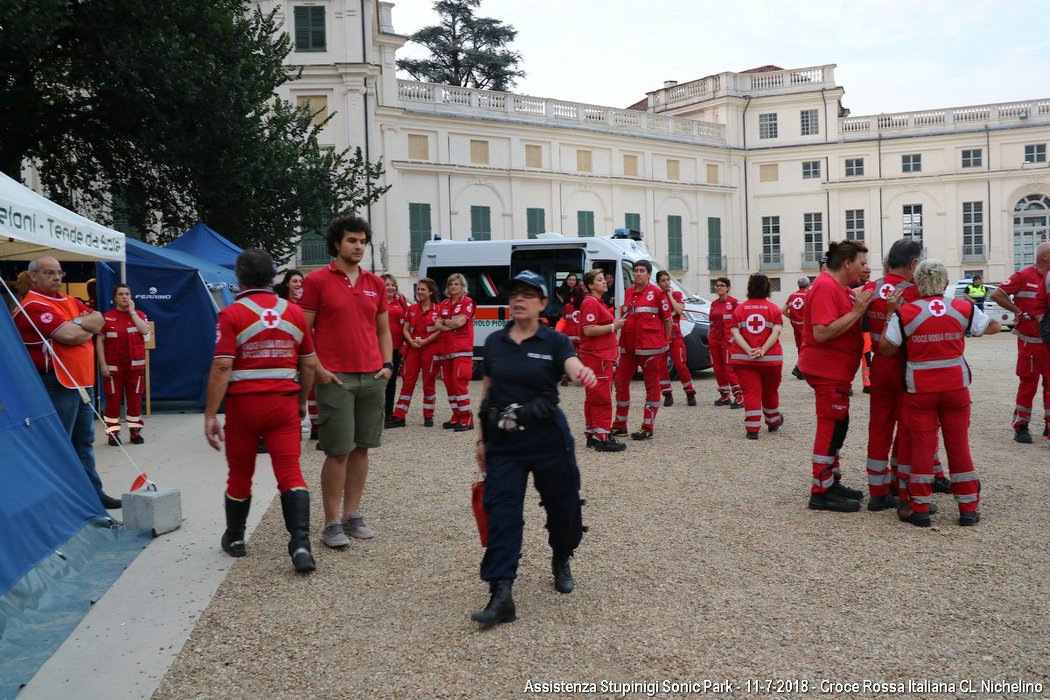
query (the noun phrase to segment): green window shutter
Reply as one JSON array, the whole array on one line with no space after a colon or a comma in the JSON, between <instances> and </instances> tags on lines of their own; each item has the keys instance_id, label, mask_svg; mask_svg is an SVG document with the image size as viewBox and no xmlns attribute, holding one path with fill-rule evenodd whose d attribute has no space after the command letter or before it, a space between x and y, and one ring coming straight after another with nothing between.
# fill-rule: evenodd
<instances>
[{"instance_id":1,"label":"green window shutter","mask_svg":"<svg viewBox=\"0 0 1050 700\"><path fill-rule=\"evenodd\" d=\"M682 237L682 220L681 216L670 215L668 219L668 265L671 270L678 271L683 270Z\"/></svg>"},{"instance_id":2,"label":"green window shutter","mask_svg":"<svg viewBox=\"0 0 1050 700\"><path fill-rule=\"evenodd\" d=\"M708 270L724 270L725 266L722 254L721 239L721 218L709 217L708 222Z\"/></svg>"},{"instance_id":3,"label":"green window shutter","mask_svg":"<svg viewBox=\"0 0 1050 700\"><path fill-rule=\"evenodd\" d=\"M578 225L578 237L592 237L595 235L594 226L594 213L591 211L577 211Z\"/></svg>"},{"instance_id":4,"label":"green window shutter","mask_svg":"<svg viewBox=\"0 0 1050 700\"><path fill-rule=\"evenodd\" d=\"M294 42L296 51L324 51L326 46L325 6L295 6L294 11Z\"/></svg>"},{"instance_id":5,"label":"green window shutter","mask_svg":"<svg viewBox=\"0 0 1050 700\"><path fill-rule=\"evenodd\" d=\"M477 241L486 241L491 240L491 214L490 207L484 206L471 206L471 234L473 239Z\"/></svg>"},{"instance_id":6,"label":"green window shutter","mask_svg":"<svg viewBox=\"0 0 1050 700\"><path fill-rule=\"evenodd\" d=\"M418 270L424 244L431 238L431 218L430 203L409 203L410 252L410 271Z\"/></svg>"},{"instance_id":7,"label":"green window shutter","mask_svg":"<svg viewBox=\"0 0 1050 700\"><path fill-rule=\"evenodd\" d=\"M527 208L527 230L528 238L533 239L539 234L545 232L545 210L542 208Z\"/></svg>"},{"instance_id":8,"label":"green window shutter","mask_svg":"<svg viewBox=\"0 0 1050 700\"><path fill-rule=\"evenodd\" d=\"M640 220L641 222L640 213L625 213L625 227L629 229L639 230L641 229Z\"/></svg>"}]
</instances>

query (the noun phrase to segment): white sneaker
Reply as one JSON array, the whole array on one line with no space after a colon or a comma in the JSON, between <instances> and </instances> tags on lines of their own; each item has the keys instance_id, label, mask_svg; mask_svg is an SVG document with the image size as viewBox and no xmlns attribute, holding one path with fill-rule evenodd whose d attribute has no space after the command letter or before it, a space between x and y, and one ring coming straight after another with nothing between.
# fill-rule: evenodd
<instances>
[{"instance_id":1,"label":"white sneaker","mask_svg":"<svg viewBox=\"0 0 1050 700\"><path fill-rule=\"evenodd\" d=\"M359 539L370 539L375 536L375 532L365 524L363 517L359 515L349 516L343 521L342 526L343 531L353 537Z\"/></svg>"},{"instance_id":2,"label":"white sneaker","mask_svg":"<svg viewBox=\"0 0 1050 700\"><path fill-rule=\"evenodd\" d=\"M340 548L348 546L351 542L344 531L343 526L337 521L332 521L325 526L322 536L322 540L325 545L331 548Z\"/></svg>"}]
</instances>

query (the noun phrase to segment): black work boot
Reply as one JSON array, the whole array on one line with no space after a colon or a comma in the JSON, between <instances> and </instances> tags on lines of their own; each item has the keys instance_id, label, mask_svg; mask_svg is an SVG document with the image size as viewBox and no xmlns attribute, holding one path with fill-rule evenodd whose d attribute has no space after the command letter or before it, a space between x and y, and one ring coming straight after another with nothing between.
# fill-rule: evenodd
<instances>
[{"instance_id":1,"label":"black work boot","mask_svg":"<svg viewBox=\"0 0 1050 700\"><path fill-rule=\"evenodd\" d=\"M687 406L697 406L697 401L695 393L687 394Z\"/></svg>"},{"instance_id":2,"label":"black work boot","mask_svg":"<svg viewBox=\"0 0 1050 700\"><path fill-rule=\"evenodd\" d=\"M225 494L226 529L221 540L222 549L233 557L242 557L246 555L245 540L245 524L250 509L251 497L241 500L234 499Z\"/></svg>"},{"instance_id":3,"label":"black work boot","mask_svg":"<svg viewBox=\"0 0 1050 700\"><path fill-rule=\"evenodd\" d=\"M666 393L662 395L664 399L663 404L664 407L668 407L673 405L673 395L670 393Z\"/></svg>"},{"instance_id":4,"label":"black work boot","mask_svg":"<svg viewBox=\"0 0 1050 700\"><path fill-rule=\"evenodd\" d=\"M1016 430L1015 433L1014 440L1019 443L1026 444L1032 444L1033 442L1029 429L1027 425L1023 425Z\"/></svg>"},{"instance_id":5,"label":"black work boot","mask_svg":"<svg viewBox=\"0 0 1050 700\"><path fill-rule=\"evenodd\" d=\"M553 555L551 564L555 587L558 592L563 594L567 594L572 592L574 588L574 581L570 566L569 557L561 557Z\"/></svg>"},{"instance_id":6,"label":"black work boot","mask_svg":"<svg viewBox=\"0 0 1050 700\"><path fill-rule=\"evenodd\" d=\"M489 626L505 622L512 622L516 620L516 610L512 595L512 580L501 580L490 583L491 597L485 609L472 614L471 619L484 625Z\"/></svg>"},{"instance_id":7,"label":"black work boot","mask_svg":"<svg viewBox=\"0 0 1050 700\"><path fill-rule=\"evenodd\" d=\"M316 566L312 553L309 536L310 512L310 496L309 491L302 489L295 489L281 494L281 502L286 528L291 536L288 546L288 550L296 572L303 573L315 570Z\"/></svg>"}]
</instances>

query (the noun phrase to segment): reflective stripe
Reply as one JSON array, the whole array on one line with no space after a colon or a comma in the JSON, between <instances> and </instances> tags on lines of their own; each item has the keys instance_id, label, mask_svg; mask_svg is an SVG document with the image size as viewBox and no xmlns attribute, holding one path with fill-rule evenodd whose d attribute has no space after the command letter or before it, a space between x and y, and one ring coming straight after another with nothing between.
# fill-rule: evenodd
<instances>
[{"instance_id":1,"label":"reflective stripe","mask_svg":"<svg viewBox=\"0 0 1050 700\"><path fill-rule=\"evenodd\" d=\"M130 334L136 333L140 333L138 329L134 327L131 327L126 330Z\"/></svg>"},{"instance_id":2,"label":"reflective stripe","mask_svg":"<svg viewBox=\"0 0 1050 700\"><path fill-rule=\"evenodd\" d=\"M826 489L830 488L834 483L834 474L830 474L826 477L821 479L813 478L812 481L812 485L820 487Z\"/></svg>"},{"instance_id":3,"label":"reflective stripe","mask_svg":"<svg viewBox=\"0 0 1050 700\"><path fill-rule=\"evenodd\" d=\"M653 349L639 349L635 350L635 355L644 356L651 356L655 355L662 354L668 351L668 346L666 345L661 348Z\"/></svg>"},{"instance_id":4,"label":"reflective stripe","mask_svg":"<svg viewBox=\"0 0 1050 700\"><path fill-rule=\"evenodd\" d=\"M635 307L632 313L651 313L655 314L659 312L659 307L652 307L646 306L644 307Z\"/></svg>"},{"instance_id":5,"label":"reflective stripe","mask_svg":"<svg viewBox=\"0 0 1050 700\"><path fill-rule=\"evenodd\" d=\"M925 504L929 504L932 500L930 496L921 496L911 495L910 500L916 503Z\"/></svg>"},{"instance_id":6,"label":"reflective stripe","mask_svg":"<svg viewBox=\"0 0 1050 700\"><path fill-rule=\"evenodd\" d=\"M293 369L261 369L257 370L236 370L231 372L229 381L233 382L238 381L262 379L288 379L295 380L297 375L297 370Z\"/></svg>"},{"instance_id":7,"label":"reflective stripe","mask_svg":"<svg viewBox=\"0 0 1050 700\"><path fill-rule=\"evenodd\" d=\"M264 309L251 298L243 298L235 302L251 310L259 316L259 320L253 323L239 333L236 338L236 345L239 347L263 331L272 329L281 330L292 336L298 344L305 337L303 331L290 322L283 318L283 313L287 309L288 301L278 298L277 303L272 309ZM270 328L262 323L262 316L267 310L271 310L281 316L280 322Z\"/></svg>"},{"instance_id":8,"label":"reflective stripe","mask_svg":"<svg viewBox=\"0 0 1050 700\"><path fill-rule=\"evenodd\" d=\"M971 472L956 474L952 474L950 477L950 481L953 483L958 483L970 481L976 481L978 480L976 472Z\"/></svg>"},{"instance_id":9,"label":"reflective stripe","mask_svg":"<svg viewBox=\"0 0 1050 700\"><path fill-rule=\"evenodd\" d=\"M763 408L762 410L764 415L769 416L776 416L780 413L779 409L767 409Z\"/></svg>"},{"instance_id":10,"label":"reflective stripe","mask_svg":"<svg viewBox=\"0 0 1050 700\"><path fill-rule=\"evenodd\" d=\"M1042 337L1033 337L1022 334L1015 328L1012 333L1022 340L1029 343L1042 344Z\"/></svg>"},{"instance_id":11,"label":"reflective stripe","mask_svg":"<svg viewBox=\"0 0 1050 700\"><path fill-rule=\"evenodd\" d=\"M957 495L954 497L957 503L970 503L977 502L978 498L978 494L969 494L965 495Z\"/></svg>"},{"instance_id":12,"label":"reflective stripe","mask_svg":"<svg viewBox=\"0 0 1050 700\"><path fill-rule=\"evenodd\" d=\"M912 474L909 480L913 483L927 483L932 484L935 478L931 475L916 475Z\"/></svg>"},{"instance_id":13,"label":"reflective stripe","mask_svg":"<svg viewBox=\"0 0 1050 700\"><path fill-rule=\"evenodd\" d=\"M874 332L870 332L869 334L873 342L877 342L882 339L881 338L881 334L876 333Z\"/></svg>"},{"instance_id":14,"label":"reflective stripe","mask_svg":"<svg viewBox=\"0 0 1050 700\"><path fill-rule=\"evenodd\" d=\"M892 476L889 471L882 473L868 473L868 482L870 486L889 485L892 480Z\"/></svg>"},{"instance_id":15,"label":"reflective stripe","mask_svg":"<svg viewBox=\"0 0 1050 700\"><path fill-rule=\"evenodd\" d=\"M647 407L645 408L657 408L661 406L660 402L646 402L645 406Z\"/></svg>"},{"instance_id":16,"label":"reflective stripe","mask_svg":"<svg viewBox=\"0 0 1050 700\"><path fill-rule=\"evenodd\" d=\"M631 402L627 401L625 402L619 401L616 402L617 407L629 407Z\"/></svg>"},{"instance_id":17,"label":"reflective stripe","mask_svg":"<svg viewBox=\"0 0 1050 700\"><path fill-rule=\"evenodd\" d=\"M1034 298L1032 299L1038 298L1038 293L1034 292L1026 291L1019 291L1014 294L1015 298Z\"/></svg>"},{"instance_id":18,"label":"reflective stripe","mask_svg":"<svg viewBox=\"0 0 1050 700\"><path fill-rule=\"evenodd\" d=\"M110 372L115 372L119 371L119 367L110 365L107 365L107 370L112 371Z\"/></svg>"},{"instance_id":19,"label":"reflective stripe","mask_svg":"<svg viewBox=\"0 0 1050 700\"><path fill-rule=\"evenodd\" d=\"M445 355L445 359L450 359L462 357L473 357L473 351L464 351L462 352L458 352L452 353L446 356Z\"/></svg>"},{"instance_id":20,"label":"reflective stripe","mask_svg":"<svg viewBox=\"0 0 1050 700\"><path fill-rule=\"evenodd\" d=\"M814 454L812 456L812 461L817 464L822 464L829 465L834 464L835 460L835 456L826 456Z\"/></svg>"},{"instance_id":21,"label":"reflective stripe","mask_svg":"<svg viewBox=\"0 0 1050 700\"><path fill-rule=\"evenodd\" d=\"M118 337L118 333L114 332L106 332L105 336L109 338L116 338Z\"/></svg>"},{"instance_id":22,"label":"reflective stripe","mask_svg":"<svg viewBox=\"0 0 1050 700\"><path fill-rule=\"evenodd\" d=\"M745 410L745 414L744 412L745 417L756 416L762 416L763 414L764 413L760 410L756 411L749 411Z\"/></svg>"},{"instance_id":23,"label":"reflective stripe","mask_svg":"<svg viewBox=\"0 0 1050 700\"><path fill-rule=\"evenodd\" d=\"M595 435L607 435L610 431L606 429L598 428L590 428L590 432Z\"/></svg>"},{"instance_id":24,"label":"reflective stripe","mask_svg":"<svg viewBox=\"0 0 1050 700\"><path fill-rule=\"evenodd\" d=\"M871 458L867 458L867 467L868 471L881 472L885 470L889 467L889 462L885 460L876 460Z\"/></svg>"},{"instance_id":25,"label":"reflective stripe","mask_svg":"<svg viewBox=\"0 0 1050 700\"><path fill-rule=\"evenodd\" d=\"M144 359L142 360L132 360L130 364L131 364L131 367L144 367L145 365L145 361Z\"/></svg>"},{"instance_id":26,"label":"reflective stripe","mask_svg":"<svg viewBox=\"0 0 1050 700\"><path fill-rule=\"evenodd\" d=\"M969 368L962 356L956 358L916 362L910 360L906 362L905 378L907 389L910 393L916 393L914 374L916 370L920 371L934 369L942 369L956 367L961 367L963 375L963 388L970 386L971 376Z\"/></svg>"}]
</instances>

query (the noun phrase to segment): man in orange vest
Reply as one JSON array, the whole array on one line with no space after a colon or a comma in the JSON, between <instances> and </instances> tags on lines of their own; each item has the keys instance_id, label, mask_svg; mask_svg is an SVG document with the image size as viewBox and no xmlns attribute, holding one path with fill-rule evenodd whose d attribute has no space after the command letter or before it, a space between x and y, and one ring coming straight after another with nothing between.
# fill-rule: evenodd
<instances>
[{"instance_id":1,"label":"man in orange vest","mask_svg":"<svg viewBox=\"0 0 1050 700\"><path fill-rule=\"evenodd\" d=\"M104 321L101 314L92 310L77 299L61 292L65 275L58 260L48 255L32 260L28 268L33 285L13 318L59 417L104 508L121 509L121 500L106 495L96 469L93 447L94 439L93 404L95 376L94 336L103 330Z\"/></svg>"}]
</instances>

